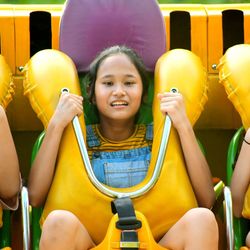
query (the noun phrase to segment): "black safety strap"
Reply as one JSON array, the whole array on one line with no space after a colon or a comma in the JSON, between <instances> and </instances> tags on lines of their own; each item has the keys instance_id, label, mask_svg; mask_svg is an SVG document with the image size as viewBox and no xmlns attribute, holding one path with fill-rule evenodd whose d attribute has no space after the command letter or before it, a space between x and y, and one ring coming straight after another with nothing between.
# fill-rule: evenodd
<instances>
[{"instance_id":1,"label":"black safety strap","mask_svg":"<svg viewBox=\"0 0 250 250\"><path fill-rule=\"evenodd\" d=\"M122 198L119 198L113 201L112 201L111 205L112 211L115 215L117 212L119 220L115 223L117 228L122 230L121 235L121 239L120 246L121 250L134 250L139 249L139 244L137 232L135 229L139 229L142 225L140 220L137 220L132 202L130 198L126 197Z\"/></svg>"},{"instance_id":2,"label":"black safety strap","mask_svg":"<svg viewBox=\"0 0 250 250\"><path fill-rule=\"evenodd\" d=\"M129 230L141 228L141 221L137 220L132 202L130 198L126 197L122 198L119 198L113 201L112 200L111 206L113 214L118 213L119 220L117 221L116 226L118 229L125 230Z\"/></svg>"}]
</instances>

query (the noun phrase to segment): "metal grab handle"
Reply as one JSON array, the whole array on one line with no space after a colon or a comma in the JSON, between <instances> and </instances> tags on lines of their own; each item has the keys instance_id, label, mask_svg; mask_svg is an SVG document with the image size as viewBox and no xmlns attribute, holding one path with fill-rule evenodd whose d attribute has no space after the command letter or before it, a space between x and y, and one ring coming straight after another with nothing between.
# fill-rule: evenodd
<instances>
[{"instance_id":1,"label":"metal grab handle","mask_svg":"<svg viewBox=\"0 0 250 250\"><path fill-rule=\"evenodd\" d=\"M168 115L165 117L163 133L161 140L157 159L154 171L152 176L150 180L141 188L131 192L119 192L111 189L101 183L96 177L94 173L89 159L87 150L82 132L78 117L74 117L72 122L74 130L76 136L80 151L87 173L93 185L100 191L104 194L110 197L115 198L127 197L134 198L138 197L146 193L154 186L158 179L161 171L164 159L166 149L168 144L171 127L171 121ZM69 88L63 88L60 92L69 92ZM172 87L171 92L175 93L178 92L178 89Z\"/></svg>"},{"instance_id":2,"label":"metal grab handle","mask_svg":"<svg viewBox=\"0 0 250 250\"><path fill-rule=\"evenodd\" d=\"M230 250L234 250L234 237L233 218L233 211L232 202L231 191L229 187L225 186L224 189L224 213L226 221L226 227L227 245L227 249Z\"/></svg>"},{"instance_id":3,"label":"metal grab handle","mask_svg":"<svg viewBox=\"0 0 250 250\"><path fill-rule=\"evenodd\" d=\"M23 250L29 250L30 248L30 227L29 210L29 204L28 193L27 188L23 186L21 192L21 199L22 217L23 237Z\"/></svg>"}]
</instances>

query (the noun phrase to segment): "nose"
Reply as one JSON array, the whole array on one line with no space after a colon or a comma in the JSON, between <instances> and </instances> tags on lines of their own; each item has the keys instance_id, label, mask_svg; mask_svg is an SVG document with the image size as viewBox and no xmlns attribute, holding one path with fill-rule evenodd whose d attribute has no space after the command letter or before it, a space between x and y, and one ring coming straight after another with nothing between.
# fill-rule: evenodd
<instances>
[{"instance_id":1,"label":"nose","mask_svg":"<svg viewBox=\"0 0 250 250\"><path fill-rule=\"evenodd\" d=\"M119 96L123 96L127 93L126 92L122 84L116 84L114 90L113 91L113 95Z\"/></svg>"}]
</instances>

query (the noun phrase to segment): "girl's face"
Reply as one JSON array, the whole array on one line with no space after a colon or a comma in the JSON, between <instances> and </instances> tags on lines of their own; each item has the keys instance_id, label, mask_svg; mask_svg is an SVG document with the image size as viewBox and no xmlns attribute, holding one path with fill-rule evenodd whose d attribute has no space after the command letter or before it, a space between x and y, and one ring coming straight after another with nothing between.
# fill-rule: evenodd
<instances>
[{"instance_id":1,"label":"girl's face","mask_svg":"<svg viewBox=\"0 0 250 250\"><path fill-rule=\"evenodd\" d=\"M126 122L130 121L134 121L135 116L138 111L141 104L142 95L143 91L143 86L141 78L136 68L127 56L123 54L117 54L109 57L104 60L99 67L96 80L95 87L95 93L94 100L97 106L99 113L100 121L122 121Z\"/></svg>"}]
</instances>

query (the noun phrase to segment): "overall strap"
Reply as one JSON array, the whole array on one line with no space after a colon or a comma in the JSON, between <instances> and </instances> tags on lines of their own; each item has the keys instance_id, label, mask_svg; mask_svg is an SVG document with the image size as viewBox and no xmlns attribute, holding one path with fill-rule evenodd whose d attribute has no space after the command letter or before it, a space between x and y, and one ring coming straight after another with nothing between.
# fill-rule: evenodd
<instances>
[{"instance_id":1,"label":"overall strap","mask_svg":"<svg viewBox=\"0 0 250 250\"><path fill-rule=\"evenodd\" d=\"M86 135L87 140L87 143L89 147L93 147L100 146L100 141L99 139L94 132L92 125L88 125L87 127L86 125L86 131L87 137Z\"/></svg>"},{"instance_id":2,"label":"overall strap","mask_svg":"<svg viewBox=\"0 0 250 250\"><path fill-rule=\"evenodd\" d=\"M153 139L153 123L149 123L151 124L147 124L146 129L146 140L148 140L152 141Z\"/></svg>"}]
</instances>

